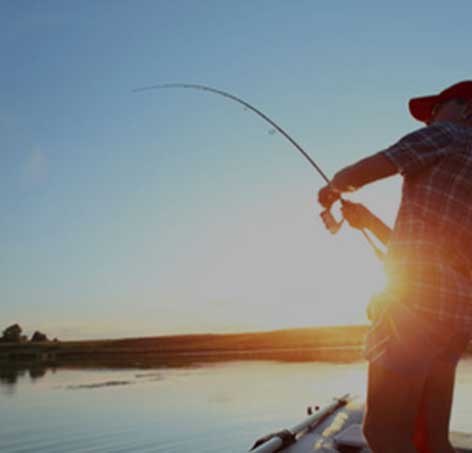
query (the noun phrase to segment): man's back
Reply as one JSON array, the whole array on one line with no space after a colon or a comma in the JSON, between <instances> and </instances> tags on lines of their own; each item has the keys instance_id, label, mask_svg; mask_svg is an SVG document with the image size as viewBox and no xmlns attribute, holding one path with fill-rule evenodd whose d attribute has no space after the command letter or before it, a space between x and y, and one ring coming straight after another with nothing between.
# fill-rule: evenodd
<instances>
[{"instance_id":1,"label":"man's back","mask_svg":"<svg viewBox=\"0 0 472 453\"><path fill-rule=\"evenodd\" d=\"M402 200L390 243L386 266L396 285L404 291L410 307L425 312L438 319L454 320L463 325L464 329L472 327L472 282L469 277L472 266L472 129L452 123L438 123L408 135L385 151L385 155L395 163L404 177Z\"/></svg>"}]
</instances>

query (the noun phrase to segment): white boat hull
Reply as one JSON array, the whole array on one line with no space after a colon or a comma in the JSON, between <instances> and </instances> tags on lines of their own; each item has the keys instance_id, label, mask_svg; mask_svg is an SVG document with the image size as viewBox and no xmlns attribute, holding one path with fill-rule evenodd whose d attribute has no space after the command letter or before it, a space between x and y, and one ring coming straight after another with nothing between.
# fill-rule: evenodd
<instances>
[{"instance_id":1,"label":"white boat hull","mask_svg":"<svg viewBox=\"0 0 472 453\"><path fill-rule=\"evenodd\" d=\"M251 452L256 453L270 453L274 452L293 453L313 453L358 452L367 453L371 451L368 447L361 431L361 425L364 413L364 406L362 402L348 396L345 396L338 400L345 404L331 405L332 410L327 412L325 408L320 411L321 417L311 416L305 420L309 421L314 419L313 423L299 423L292 429L284 430L284 437L289 445L283 446L281 440L277 440L276 436L261 444ZM458 453L472 453L472 433L465 433L451 432L450 437L452 443Z\"/></svg>"}]
</instances>

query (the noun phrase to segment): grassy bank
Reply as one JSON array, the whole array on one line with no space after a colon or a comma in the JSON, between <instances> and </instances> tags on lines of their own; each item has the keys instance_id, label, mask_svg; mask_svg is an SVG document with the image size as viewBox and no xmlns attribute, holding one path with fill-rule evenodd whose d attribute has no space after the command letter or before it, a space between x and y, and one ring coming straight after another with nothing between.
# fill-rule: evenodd
<instances>
[{"instance_id":1,"label":"grassy bank","mask_svg":"<svg viewBox=\"0 0 472 453\"><path fill-rule=\"evenodd\" d=\"M0 344L0 357L7 359L36 358L45 360L52 359L81 359L130 357L159 356L213 356L240 357L244 356L265 357L273 356L274 354L297 357L313 354L315 350L325 350L324 354L340 353L340 349L352 350L360 347L367 329L365 326L307 328L236 334L204 334L180 335L85 341L77 341L13 344Z\"/></svg>"},{"instance_id":2,"label":"grassy bank","mask_svg":"<svg viewBox=\"0 0 472 453\"><path fill-rule=\"evenodd\" d=\"M336 361L348 361L361 359L361 350L368 325L346 326L291 329L266 332L227 334L197 334L85 341L74 341L16 344L0 344L0 361L31 361L99 365L107 366L118 365L128 366L133 365L141 366L166 365L227 360L255 360L313 361L317 360ZM467 351L472 352L471 344Z\"/></svg>"}]
</instances>

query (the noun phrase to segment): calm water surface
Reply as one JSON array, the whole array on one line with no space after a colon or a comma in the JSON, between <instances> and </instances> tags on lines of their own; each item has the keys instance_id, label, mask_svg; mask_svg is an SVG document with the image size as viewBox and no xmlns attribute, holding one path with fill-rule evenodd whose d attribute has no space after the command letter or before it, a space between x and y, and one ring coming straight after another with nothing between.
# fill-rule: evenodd
<instances>
[{"instance_id":1,"label":"calm water surface","mask_svg":"<svg viewBox=\"0 0 472 453\"><path fill-rule=\"evenodd\" d=\"M291 426L304 418L307 405L325 404L334 396L349 392L361 395L365 394L366 363L345 364L242 361L213 364L202 364L197 367L184 368L136 369L60 369L40 372L26 372L16 377L2 372L0 384L0 452L62 452L198 452L245 452L256 438L271 431ZM459 365L452 424L454 430L472 431L472 358L466 358Z\"/></svg>"}]
</instances>

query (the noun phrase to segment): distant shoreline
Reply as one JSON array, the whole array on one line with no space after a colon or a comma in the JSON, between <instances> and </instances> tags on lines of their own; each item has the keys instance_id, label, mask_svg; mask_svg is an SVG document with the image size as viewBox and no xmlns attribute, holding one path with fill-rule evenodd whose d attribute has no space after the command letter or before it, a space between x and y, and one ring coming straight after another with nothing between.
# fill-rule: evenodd
<instances>
[{"instance_id":1,"label":"distant shoreline","mask_svg":"<svg viewBox=\"0 0 472 453\"><path fill-rule=\"evenodd\" d=\"M150 359L176 357L224 357L237 356L246 358L252 356L263 357L276 355L281 356L311 357L341 354L346 351L360 349L368 326L344 326L289 329L266 332L237 333L233 334L196 334L101 340L95 340L7 344L0 344L0 360L20 360L35 359L45 361L49 360L74 361L109 358L116 359L120 357Z\"/></svg>"},{"instance_id":2,"label":"distant shoreline","mask_svg":"<svg viewBox=\"0 0 472 453\"><path fill-rule=\"evenodd\" d=\"M102 340L31 343L14 344L0 343L0 363L29 361L45 363L80 364L101 364L105 366L134 365L138 366L189 363L203 361L254 360L311 361L325 361L348 362L362 359L362 350L365 336L368 330L368 325L318 327L278 330L274 331L230 334L196 334ZM467 352L472 352L470 345Z\"/></svg>"}]
</instances>

